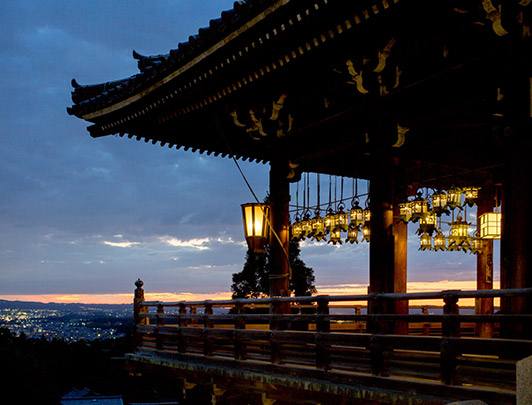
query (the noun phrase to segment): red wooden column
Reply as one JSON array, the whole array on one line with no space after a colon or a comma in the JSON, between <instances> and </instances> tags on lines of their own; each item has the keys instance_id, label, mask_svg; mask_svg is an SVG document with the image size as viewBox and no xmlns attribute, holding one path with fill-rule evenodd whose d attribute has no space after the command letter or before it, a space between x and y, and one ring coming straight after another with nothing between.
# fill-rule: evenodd
<instances>
[{"instance_id":1,"label":"red wooden column","mask_svg":"<svg viewBox=\"0 0 532 405\"><path fill-rule=\"evenodd\" d=\"M399 214L397 206L400 196L396 191L398 182L399 166L398 160L387 155L375 162L370 181L370 199L371 221L369 293L401 293L406 292L407 238L407 225L398 222L393 213ZM381 309L370 306L369 311L374 313L380 310L390 313L408 313L408 303L402 302L384 305ZM396 333L406 333L406 325L398 323ZM395 328L387 328L389 332Z\"/></svg>"},{"instance_id":2,"label":"red wooden column","mask_svg":"<svg viewBox=\"0 0 532 405\"><path fill-rule=\"evenodd\" d=\"M501 288L521 288L532 287L532 240L531 236L532 226L532 212L530 203L532 196L532 162L528 140L532 129L528 127L514 128L507 142L507 152L505 162L505 173L503 182L501 255ZM501 300L501 312L508 314L532 313L532 298L507 298ZM501 325L502 333L505 337L532 338L532 325L516 322L505 326Z\"/></svg>"},{"instance_id":3,"label":"red wooden column","mask_svg":"<svg viewBox=\"0 0 532 405\"><path fill-rule=\"evenodd\" d=\"M289 202L290 198L289 189L289 182L287 178L288 170L288 160L280 159L271 162L270 175L270 194L272 210L271 219L272 228L279 238L278 240L272 232L270 240L270 257L272 264L270 278L270 296L290 296L289 283L289 264L288 260L289 242ZM285 312L286 308L282 310Z\"/></svg>"},{"instance_id":4,"label":"red wooden column","mask_svg":"<svg viewBox=\"0 0 532 405\"><path fill-rule=\"evenodd\" d=\"M477 290L482 290L493 289L493 240L482 240L482 252L477 255ZM480 191L477 206L477 224L479 224L479 217L483 214L489 212L493 212L494 204L494 191L492 182L490 181L483 185ZM475 314L493 314L494 310L494 303L493 298L477 298L475 301ZM494 333L494 325L490 323L481 323L476 325L475 335L480 337L487 338L491 338Z\"/></svg>"}]
</instances>

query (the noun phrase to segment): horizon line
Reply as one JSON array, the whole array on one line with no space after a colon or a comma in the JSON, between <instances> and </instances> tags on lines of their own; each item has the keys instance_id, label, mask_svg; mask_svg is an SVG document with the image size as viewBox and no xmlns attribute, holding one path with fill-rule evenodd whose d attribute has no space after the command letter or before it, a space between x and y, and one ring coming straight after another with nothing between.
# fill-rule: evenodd
<instances>
[{"instance_id":1,"label":"horizon line","mask_svg":"<svg viewBox=\"0 0 532 405\"><path fill-rule=\"evenodd\" d=\"M62 294L0 294L0 299L10 301L17 301L64 304L82 304L86 305L95 304L129 304L133 303L134 293L107 293L103 294L95 293L72 294L64 293ZM221 300L232 299L232 293L227 291L211 293L200 293L184 292L180 293L162 292L145 292L146 301L165 301L169 302L190 301ZM416 282L409 282L407 285L407 292L433 292L453 289L466 290L476 290L476 280L459 281L451 280L442 280L438 281ZM367 294L367 284L346 283L327 285L316 286L320 295L363 295ZM494 281L493 285L494 290L500 288L500 281Z\"/></svg>"}]
</instances>

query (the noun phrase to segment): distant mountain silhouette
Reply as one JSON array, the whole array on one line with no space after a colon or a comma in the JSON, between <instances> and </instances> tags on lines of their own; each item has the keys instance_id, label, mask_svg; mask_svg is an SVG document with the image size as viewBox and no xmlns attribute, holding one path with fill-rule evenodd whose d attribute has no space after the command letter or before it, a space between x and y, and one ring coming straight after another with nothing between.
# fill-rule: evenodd
<instances>
[{"instance_id":1,"label":"distant mountain silhouette","mask_svg":"<svg viewBox=\"0 0 532 405\"><path fill-rule=\"evenodd\" d=\"M70 303L46 303L27 301L17 301L1 300L0 298L0 309L38 309L61 310L69 310L77 312L81 311L98 309L96 310L125 310L132 309L132 304L92 304Z\"/></svg>"}]
</instances>

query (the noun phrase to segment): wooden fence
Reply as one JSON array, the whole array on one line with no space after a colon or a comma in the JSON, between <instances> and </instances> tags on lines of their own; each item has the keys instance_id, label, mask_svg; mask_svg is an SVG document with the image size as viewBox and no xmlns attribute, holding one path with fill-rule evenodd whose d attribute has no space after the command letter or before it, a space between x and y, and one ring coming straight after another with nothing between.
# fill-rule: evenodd
<instances>
[{"instance_id":1,"label":"wooden fence","mask_svg":"<svg viewBox=\"0 0 532 405\"><path fill-rule=\"evenodd\" d=\"M531 336L508 339L498 337L499 325L532 325L532 314L493 314L481 315L460 313L459 300L468 298L521 297L532 297L532 288L527 289L467 291L456 290L428 293L350 295L184 302L137 302L135 308L136 329L139 349L160 353L173 353L209 359L213 365L224 358L246 363L259 362L297 368L339 371L428 382L450 386L470 386L515 391L515 365L517 361L532 354ZM439 300L443 305L441 313L429 314L425 313L407 314L365 313L368 306L376 312L384 312L387 304L398 300L412 303L429 300ZM481 323L494 324L494 338L476 338L471 336L475 325ZM395 335L393 326L399 323L408 325L409 334ZM290 314L283 313L288 305Z\"/></svg>"}]
</instances>

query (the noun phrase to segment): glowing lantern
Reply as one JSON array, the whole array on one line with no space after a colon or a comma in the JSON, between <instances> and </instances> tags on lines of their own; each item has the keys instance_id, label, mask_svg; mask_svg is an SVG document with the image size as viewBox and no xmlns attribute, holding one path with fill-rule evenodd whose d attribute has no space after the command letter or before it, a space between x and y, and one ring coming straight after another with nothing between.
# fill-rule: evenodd
<instances>
[{"instance_id":1,"label":"glowing lantern","mask_svg":"<svg viewBox=\"0 0 532 405\"><path fill-rule=\"evenodd\" d=\"M350 225L356 227L361 226L364 222L364 211L359 205L358 200L355 200L353 204L352 202L352 207L349 212L350 216Z\"/></svg>"},{"instance_id":2,"label":"glowing lantern","mask_svg":"<svg viewBox=\"0 0 532 405\"><path fill-rule=\"evenodd\" d=\"M471 248L471 253L476 254L482 253L483 249L483 244L482 239L478 236L478 232L476 232L474 236L471 239L471 243L470 250Z\"/></svg>"},{"instance_id":3,"label":"glowing lantern","mask_svg":"<svg viewBox=\"0 0 532 405\"><path fill-rule=\"evenodd\" d=\"M351 224L349 226L347 237L345 241L345 243L352 243L350 244L356 243L358 244L357 236L358 236L359 229L358 227Z\"/></svg>"},{"instance_id":4,"label":"glowing lantern","mask_svg":"<svg viewBox=\"0 0 532 405\"><path fill-rule=\"evenodd\" d=\"M349 219L348 221L348 216L347 212L344 212L344 208L342 203L338 205L336 214L334 215L335 228L340 228L341 231L346 232L348 229Z\"/></svg>"},{"instance_id":5,"label":"glowing lantern","mask_svg":"<svg viewBox=\"0 0 532 405\"><path fill-rule=\"evenodd\" d=\"M319 215L319 211L317 210L315 214L315 216L311 221L312 231L312 235L315 240L320 241L324 239L325 239L325 226L324 219Z\"/></svg>"},{"instance_id":6,"label":"glowing lantern","mask_svg":"<svg viewBox=\"0 0 532 405\"><path fill-rule=\"evenodd\" d=\"M325 234L327 234L331 232L335 226L335 216L333 211L331 207L327 208L327 213L324 219L324 222Z\"/></svg>"},{"instance_id":7,"label":"glowing lantern","mask_svg":"<svg viewBox=\"0 0 532 405\"><path fill-rule=\"evenodd\" d=\"M244 225L245 237L249 247L255 253L263 253L265 244L269 241L269 226L270 206L266 204L250 203L242 205L243 221Z\"/></svg>"},{"instance_id":8,"label":"glowing lantern","mask_svg":"<svg viewBox=\"0 0 532 405\"><path fill-rule=\"evenodd\" d=\"M480 238L485 239L501 239L501 213L497 212L491 212L480 215L479 219L480 225Z\"/></svg>"},{"instance_id":9,"label":"glowing lantern","mask_svg":"<svg viewBox=\"0 0 532 405\"><path fill-rule=\"evenodd\" d=\"M431 236L427 233L423 233L420 238L420 246L419 250L423 250L421 251L428 250L432 250L432 240Z\"/></svg>"},{"instance_id":10,"label":"glowing lantern","mask_svg":"<svg viewBox=\"0 0 532 405\"><path fill-rule=\"evenodd\" d=\"M464 205L468 205L469 207L473 207L473 205L475 205L478 198L478 194L480 189L479 187L467 187L463 189L464 197Z\"/></svg>"},{"instance_id":11,"label":"glowing lantern","mask_svg":"<svg viewBox=\"0 0 532 405\"><path fill-rule=\"evenodd\" d=\"M427 233L432 236L432 235L436 229L437 217L435 213L433 212L428 212L425 216L419 219L419 232L426 233Z\"/></svg>"},{"instance_id":12,"label":"glowing lantern","mask_svg":"<svg viewBox=\"0 0 532 405\"><path fill-rule=\"evenodd\" d=\"M300 220L298 215L296 214L295 219L294 217L294 222L291 227L291 236L292 240L298 241L301 240L302 236L302 228Z\"/></svg>"},{"instance_id":13,"label":"glowing lantern","mask_svg":"<svg viewBox=\"0 0 532 405\"><path fill-rule=\"evenodd\" d=\"M330 236L328 243L332 243L334 245L338 244L336 243L342 244L341 237L341 229L338 227L336 227L331 231Z\"/></svg>"},{"instance_id":14,"label":"glowing lantern","mask_svg":"<svg viewBox=\"0 0 532 405\"><path fill-rule=\"evenodd\" d=\"M418 193L416 198L412 201L411 200L412 214L412 222L416 222L422 218L426 217L428 213L428 203L421 195L421 193Z\"/></svg>"},{"instance_id":15,"label":"glowing lantern","mask_svg":"<svg viewBox=\"0 0 532 405\"><path fill-rule=\"evenodd\" d=\"M371 219L371 212L369 208L365 208L363 211L364 222L365 224L369 224Z\"/></svg>"},{"instance_id":16,"label":"glowing lantern","mask_svg":"<svg viewBox=\"0 0 532 405\"><path fill-rule=\"evenodd\" d=\"M460 188L453 187L448 191L447 196L447 204L449 208L454 209L458 207L461 207L461 203L462 191Z\"/></svg>"},{"instance_id":17,"label":"glowing lantern","mask_svg":"<svg viewBox=\"0 0 532 405\"><path fill-rule=\"evenodd\" d=\"M431 196L432 206L432 211L436 213L437 216L441 216L443 214L449 214L449 212L447 208L447 195L444 191L440 191L435 193Z\"/></svg>"},{"instance_id":18,"label":"glowing lantern","mask_svg":"<svg viewBox=\"0 0 532 405\"><path fill-rule=\"evenodd\" d=\"M303 216L303 220L301 221L302 235L302 239L307 238L312 236L312 220L310 219L310 215L307 211Z\"/></svg>"},{"instance_id":19,"label":"glowing lantern","mask_svg":"<svg viewBox=\"0 0 532 405\"><path fill-rule=\"evenodd\" d=\"M408 223L412 217L412 209L410 201L405 203L400 203L399 206L399 210L400 212L399 217L399 221L401 221L405 223Z\"/></svg>"},{"instance_id":20,"label":"glowing lantern","mask_svg":"<svg viewBox=\"0 0 532 405\"><path fill-rule=\"evenodd\" d=\"M468 233L468 228L470 224L463 220L459 214L456 221L451 222L451 226L449 239L448 250L453 251L463 250L466 251L470 248L470 239Z\"/></svg>"},{"instance_id":21,"label":"glowing lantern","mask_svg":"<svg viewBox=\"0 0 532 405\"><path fill-rule=\"evenodd\" d=\"M362 227L363 238L362 241L363 242L365 241L370 242L370 235L371 233L370 228L370 224L369 223L365 223Z\"/></svg>"},{"instance_id":22,"label":"glowing lantern","mask_svg":"<svg viewBox=\"0 0 532 405\"><path fill-rule=\"evenodd\" d=\"M444 234L438 229L437 232L438 232L436 236L434 238L434 249L432 250L436 251L440 250L444 251L447 249L446 244L446 238Z\"/></svg>"}]
</instances>

